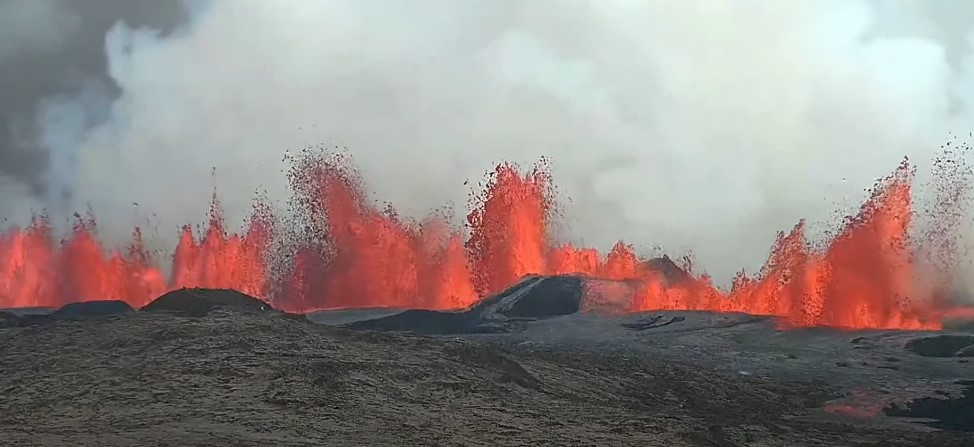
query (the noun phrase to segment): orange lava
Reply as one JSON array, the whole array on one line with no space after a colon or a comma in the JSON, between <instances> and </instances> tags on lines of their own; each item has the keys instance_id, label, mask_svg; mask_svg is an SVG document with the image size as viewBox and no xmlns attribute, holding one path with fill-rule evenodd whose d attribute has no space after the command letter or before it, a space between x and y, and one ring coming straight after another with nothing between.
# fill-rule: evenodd
<instances>
[{"instance_id":1,"label":"orange lava","mask_svg":"<svg viewBox=\"0 0 974 447\"><path fill-rule=\"evenodd\" d=\"M576 273L617 286L601 288L626 295L621 307L629 311L664 310L704 310L778 316L783 327L828 326L846 328L938 329L945 315L961 312L947 304L943 287L922 286L908 236L912 212L912 168L905 162L889 177L880 181L857 215L849 218L829 242L816 249L806 241L803 221L777 238L764 268L754 278L741 273L727 293L712 286L707 275L689 275L675 281L635 254L632 247L620 242L607 253L555 242L550 226L556 211L551 178L544 162L525 174L511 164L500 164L491 172L485 189L473 198L464 229L453 228L443 212L415 222L399 217L391 207L380 208L370 201L359 177L346 156L309 153L295 159L289 177L294 195L288 216L275 216L260 199L242 233L230 233L225 230L218 201L214 198L209 221L198 236L186 225L175 249L168 278L144 248L137 229L127 249L109 251L98 242L94 218L79 218L68 239L56 243L46 218L37 217L27 229L11 229L0 235L0 308L62 305L69 302L120 298L138 307L165 291L183 287L234 288L272 301L278 308L300 312L326 308L379 307L450 309L467 307L483 296L505 289L524 275ZM270 256L280 246L284 256Z\"/></svg>"}]
</instances>

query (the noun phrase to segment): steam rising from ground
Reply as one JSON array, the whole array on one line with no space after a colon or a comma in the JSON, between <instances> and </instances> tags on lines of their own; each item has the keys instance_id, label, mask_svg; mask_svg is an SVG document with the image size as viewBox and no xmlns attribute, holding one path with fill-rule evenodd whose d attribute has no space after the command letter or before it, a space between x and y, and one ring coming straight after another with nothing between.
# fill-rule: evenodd
<instances>
[{"instance_id":1,"label":"steam rising from ground","mask_svg":"<svg viewBox=\"0 0 974 447\"><path fill-rule=\"evenodd\" d=\"M61 142L53 149L77 155L57 168L56 182L69 179L71 209L93 208L104 237L129 237L132 225L158 224L160 237L175 239L177 225L203 220L213 187L217 187L231 225L241 222L257 189L265 189L272 200L286 197L283 152L318 143L347 146L377 200L394 202L400 210L417 214L450 203L461 208L485 171L501 160L529 163L548 155L560 194L572 198L563 211L569 239L605 249L620 238L643 247L661 246L674 253L692 249L698 264L724 284L741 266L753 270L761 264L777 231L790 228L800 218L827 223L858 205L875 178L888 174L906 154L918 162L921 178L946 135L953 131L968 136L974 103L974 19L974 7L966 2L832 0L808 1L572 1L454 0L254 1L214 0L199 5L186 25L167 35L119 24L106 37L109 73L121 92L100 124L86 130L80 139L63 138L68 126L48 125L41 141ZM60 101L61 113L91 114L100 102L90 97Z\"/></svg>"}]
</instances>

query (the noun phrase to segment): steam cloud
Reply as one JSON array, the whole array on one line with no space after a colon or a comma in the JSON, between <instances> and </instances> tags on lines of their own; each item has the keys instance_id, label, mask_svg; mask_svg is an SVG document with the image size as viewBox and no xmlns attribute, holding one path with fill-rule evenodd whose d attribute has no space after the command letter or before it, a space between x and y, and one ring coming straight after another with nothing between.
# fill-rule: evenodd
<instances>
[{"instance_id":1,"label":"steam cloud","mask_svg":"<svg viewBox=\"0 0 974 447\"><path fill-rule=\"evenodd\" d=\"M69 95L49 95L39 107L42 127L34 142L50 153L43 185L68 191L65 209L94 209L104 236L125 236L152 215L162 236L176 235L177 225L200 221L216 186L232 224L241 222L258 187L274 199L284 198L283 152L318 143L347 146L377 200L390 201L413 216L448 203L462 208L472 187L494 163L507 160L528 164L550 156L559 193L571 198L563 212L570 240L604 248L621 238L640 247L661 246L672 253L692 249L698 264L723 284L739 268L755 269L763 262L775 233L806 217L812 222L834 222L836 208L848 212L864 198L864 190L908 155L924 169L950 132L968 136L974 103L974 3L965 1L867 0L614 1L414 0L251 1L217 0L194 4L189 20L167 33L118 23L104 36L109 90L89 81ZM19 36L20 51L62 45L55 36ZM6 197L0 212L23 222L25 210L9 207ZM42 10L43 20L62 20Z\"/></svg>"},{"instance_id":2,"label":"steam cloud","mask_svg":"<svg viewBox=\"0 0 974 447\"><path fill-rule=\"evenodd\" d=\"M75 169L74 150L79 148L84 135L91 127L105 121L111 102L120 93L107 72L107 56L104 50L105 34L115 23L122 22L138 27L151 26L165 33L187 18L180 3L172 0L6 0L0 3L0 87L0 163L0 219L22 223L32 211L47 208L53 213L67 213L73 186L72 176Z\"/></svg>"}]
</instances>

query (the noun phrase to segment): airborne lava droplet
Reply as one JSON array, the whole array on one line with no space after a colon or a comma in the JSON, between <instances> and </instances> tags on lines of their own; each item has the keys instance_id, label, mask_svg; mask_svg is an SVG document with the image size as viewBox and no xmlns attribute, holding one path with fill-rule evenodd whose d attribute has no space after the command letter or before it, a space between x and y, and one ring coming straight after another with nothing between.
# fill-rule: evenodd
<instances>
[{"instance_id":1,"label":"airborne lava droplet","mask_svg":"<svg viewBox=\"0 0 974 447\"><path fill-rule=\"evenodd\" d=\"M713 287L708 276L689 274L674 280L646 259L640 259L629 245L619 242L608 253L554 242L549 225L556 210L552 179L544 161L526 173L513 164L500 164L491 172L484 190L473 198L464 228L454 228L444 216L435 213L419 222L402 219L391 207L380 209L368 199L364 185L347 155L306 152L293 158L289 178L293 192L291 216L275 216L265 202L259 199L242 233L226 231L219 202L215 195L208 222L199 236L188 225L182 230L168 279L143 246L138 229L124 252L107 251L96 237L95 218L79 216L73 231L64 242L55 242L47 218L38 215L27 229L11 228L0 236L0 307L58 306L69 302L119 298L139 307L158 294L181 287L232 288L273 301L276 307L291 311L355 307L385 307L453 309L469 306L482 296L503 290L527 274L576 274L626 285L599 292L625 295L600 298L633 311L660 310L704 310L778 316L785 327L822 326L865 328L939 329L944 314L959 312L947 304L944 285L918 281L918 270L908 235L912 217L912 169L906 161L877 185L859 211L820 249L806 242L804 222L779 235L762 270L754 278L740 273L728 293ZM277 244L289 252L273 261L268 255Z\"/></svg>"}]
</instances>

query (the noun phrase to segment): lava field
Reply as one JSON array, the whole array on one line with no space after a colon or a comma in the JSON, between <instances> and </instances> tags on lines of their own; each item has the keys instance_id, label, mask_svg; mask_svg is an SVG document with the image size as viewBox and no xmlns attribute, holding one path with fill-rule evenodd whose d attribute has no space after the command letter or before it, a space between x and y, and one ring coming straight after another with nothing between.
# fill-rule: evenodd
<instances>
[{"instance_id":1,"label":"lava field","mask_svg":"<svg viewBox=\"0 0 974 447\"><path fill-rule=\"evenodd\" d=\"M136 310L123 301L90 301L53 310L23 309L0 313L0 390L0 433L6 445L119 446L123 445L242 446L279 445L532 445L771 446L970 446L974 425L974 385L969 380L974 331L839 330L816 328L781 330L771 317L732 313L673 311L607 314L586 311L584 287L590 278L562 275L529 277L467 309L454 311L359 309L321 311L305 315L281 312L262 300L232 290L182 289L169 292Z\"/></svg>"}]
</instances>

